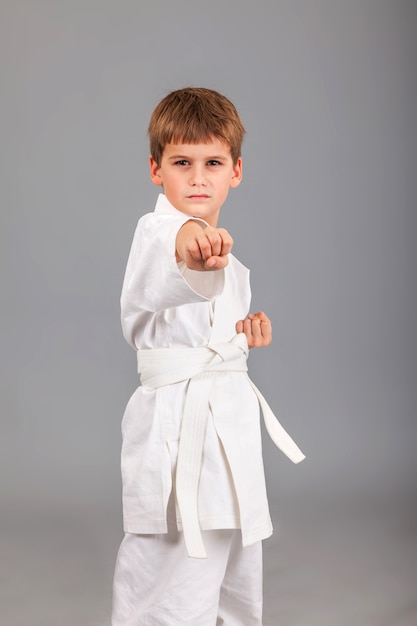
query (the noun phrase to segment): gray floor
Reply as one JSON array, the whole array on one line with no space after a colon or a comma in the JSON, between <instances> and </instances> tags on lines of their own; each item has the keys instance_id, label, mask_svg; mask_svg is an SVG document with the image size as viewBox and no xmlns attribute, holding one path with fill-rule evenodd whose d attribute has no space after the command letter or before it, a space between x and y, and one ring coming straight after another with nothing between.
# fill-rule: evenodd
<instances>
[{"instance_id":1,"label":"gray floor","mask_svg":"<svg viewBox=\"0 0 417 626\"><path fill-rule=\"evenodd\" d=\"M274 518L281 519L281 528L276 529L273 538L264 542L265 564L265 626L417 626L417 515L408 502L346 499L342 501L299 505L292 504L290 510L275 511Z\"/></svg>"},{"instance_id":2,"label":"gray floor","mask_svg":"<svg viewBox=\"0 0 417 626\"><path fill-rule=\"evenodd\" d=\"M356 499L340 498L339 503L330 498L327 502L287 501L272 505L275 528L273 537L264 542L265 595L264 626L417 626L417 514L408 501ZM115 555L121 535L119 513L116 507L110 511L87 506L82 510L67 510L44 506L39 511L35 504L7 506L8 513L1 518L0 595L0 626L109 626L112 572Z\"/></svg>"}]
</instances>

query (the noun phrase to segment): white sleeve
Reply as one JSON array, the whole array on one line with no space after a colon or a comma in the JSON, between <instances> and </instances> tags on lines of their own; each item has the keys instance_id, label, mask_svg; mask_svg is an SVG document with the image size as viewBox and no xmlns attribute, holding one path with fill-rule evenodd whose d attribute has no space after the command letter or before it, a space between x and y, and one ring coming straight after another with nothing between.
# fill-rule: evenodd
<instances>
[{"instance_id":1,"label":"white sleeve","mask_svg":"<svg viewBox=\"0 0 417 626\"><path fill-rule=\"evenodd\" d=\"M201 272L191 270L186 267L184 263L178 264L176 260L176 239L178 231L184 223L190 219L187 215L182 219L176 216L148 214L139 220L129 257L123 286L121 302L123 309L154 312L191 303L201 302L213 299L223 291L224 283L224 270Z\"/></svg>"}]
</instances>

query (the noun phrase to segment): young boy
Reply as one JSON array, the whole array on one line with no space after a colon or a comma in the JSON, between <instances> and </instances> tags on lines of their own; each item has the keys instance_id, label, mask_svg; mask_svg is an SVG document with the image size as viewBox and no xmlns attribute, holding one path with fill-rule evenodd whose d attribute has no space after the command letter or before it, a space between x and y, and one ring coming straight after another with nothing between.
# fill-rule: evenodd
<instances>
[{"instance_id":1,"label":"young boy","mask_svg":"<svg viewBox=\"0 0 417 626\"><path fill-rule=\"evenodd\" d=\"M259 410L261 404L267 430L280 449L296 464L305 457L278 422L247 374L248 348L267 346L272 340L271 322L263 312L248 315L250 300L249 272L231 253L233 241L229 233L218 226L219 213L230 189L238 186L242 178L241 146L245 130L234 106L226 97L210 89L186 88L171 92L155 107L150 122L150 174L153 184L163 187L154 211L140 218L129 257L121 297L123 335L137 353L141 384L129 401L122 421L123 441L122 457L124 537L118 554L114 579L113 626L180 626L260 626L262 622L262 565L261 540L272 534L263 470Z\"/></svg>"}]
</instances>

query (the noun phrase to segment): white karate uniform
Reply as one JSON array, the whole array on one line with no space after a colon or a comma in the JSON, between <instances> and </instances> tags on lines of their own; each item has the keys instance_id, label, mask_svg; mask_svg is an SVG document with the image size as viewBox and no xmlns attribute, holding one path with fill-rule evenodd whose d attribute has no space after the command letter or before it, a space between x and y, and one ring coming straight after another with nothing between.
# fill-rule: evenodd
<instances>
[{"instance_id":1,"label":"white karate uniform","mask_svg":"<svg viewBox=\"0 0 417 626\"><path fill-rule=\"evenodd\" d=\"M127 533L119 549L114 580L114 593L112 626L181 626L185 624L192 626L262 626L262 549L260 541L243 549L240 531L231 529L203 531L204 542L209 555L208 559L194 559L187 556L182 534L176 528L174 507L169 506L168 518L173 517L173 523L168 522L168 534L145 534L139 535Z\"/></svg>"},{"instance_id":2,"label":"white karate uniform","mask_svg":"<svg viewBox=\"0 0 417 626\"><path fill-rule=\"evenodd\" d=\"M177 264L175 257L176 237L179 229L190 218L173 207L164 195L160 194L154 211L139 219L128 261L121 297L122 325L125 338L136 351L194 348L228 345L236 335L235 323L248 315L250 300L249 271L230 253L227 268L217 271L199 272L188 269L184 263ZM204 531L220 529L242 529L238 533L242 546L254 546L272 533L263 468L258 398L245 372L225 370L218 375L211 389L205 417L206 421L197 497L199 527ZM182 419L189 383L188 379L155 387L142 385L135 391L127 405L122 424L123 444L122 453L123 505L124 530L127 534L119 552L115 578L115 603L119 608L126 605L123 597L123 581L130 577L126 572L126 555L131 551L132 536L163 534L158 544L172 545L169 539L173 532L182 531L182 522L175 496L175 478ZM151 617L148 610L140 622L137 611L135 621L114 621L114 624L171 624L191 623L197 626L216 623L212 621L160 621ZM305 457L291 440L292 447L290 456L295 463ZM172 493L172 513L175 529L167 523L168 501ZM196 561L187 557L181 538L173 543L180 544L185 560ZM210 550L217 552L211 545L206 545L209 562ZM242 621L242 624L260 624L260 621ZM131 567L137 569L137 560L132 557ZM204 544L208 535L204 532ZM257 569L260 576L259 559Z\"/></svg>"}]
</instances>

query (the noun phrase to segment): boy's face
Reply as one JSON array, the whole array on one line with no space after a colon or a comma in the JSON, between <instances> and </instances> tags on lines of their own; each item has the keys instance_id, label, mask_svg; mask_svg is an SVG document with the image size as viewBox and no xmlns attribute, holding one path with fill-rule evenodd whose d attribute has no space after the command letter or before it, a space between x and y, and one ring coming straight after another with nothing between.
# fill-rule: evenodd
<instances>
[{"instance_id":1,"label":"boy's face","mask_svg":"<svg viewBox=\"0 0 417 626\"><path fill-rule=\"evenodd\" d=\"M234 166L230 153L230 149L227 143L214 138L210 143L188 144L166 144L159 166L150 156L150 173L152 182L157 185L163 185L164 192L171 204L178 210L192 217L198 217L203 219L211 226L217 226L220 209L227 197L230 188L238 186L242 178L242 162L241 157Z\"/></svg>"}]
</instances>

